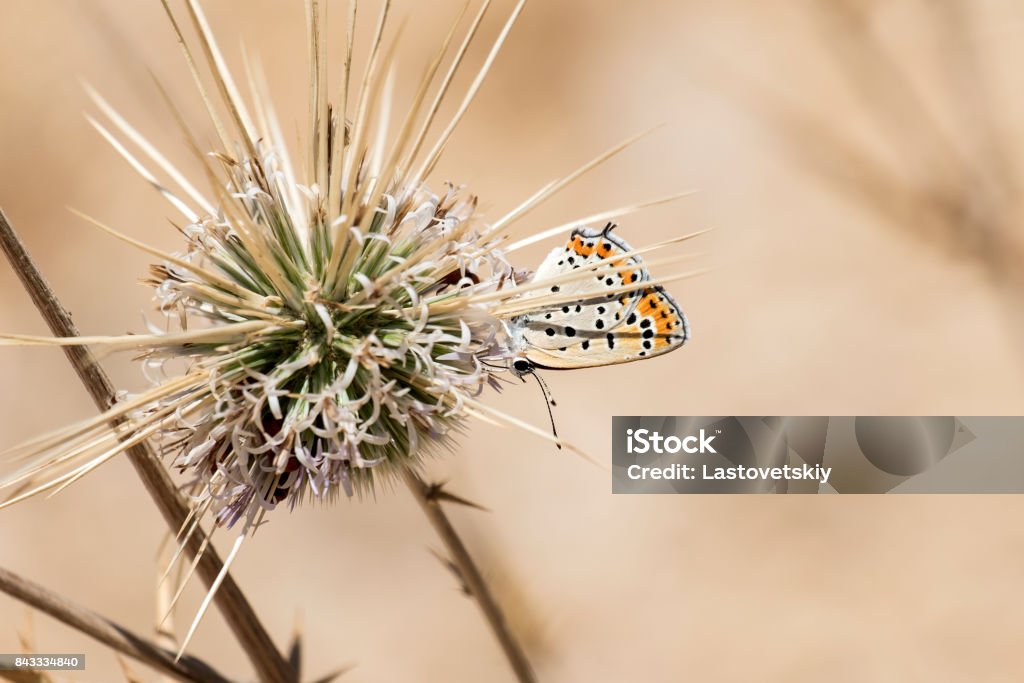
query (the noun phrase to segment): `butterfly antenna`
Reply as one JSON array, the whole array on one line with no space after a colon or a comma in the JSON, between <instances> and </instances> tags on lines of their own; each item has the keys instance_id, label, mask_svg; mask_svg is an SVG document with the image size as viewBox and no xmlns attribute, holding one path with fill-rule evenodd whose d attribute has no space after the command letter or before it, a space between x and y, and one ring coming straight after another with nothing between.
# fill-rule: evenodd
<instances>
[{"instance_id":1,"label":"butterfly antenna","mask_svg":"<svg viewBox=\"0 0 1024 683\"><path fill-rule=\"evenodd\" d=\"M544 379L535 371L530 372L536 379L544 397L549 416L550 423L553 436L558 440L558 435L553 413L552 407L557 405L551 395L550 391ZM561 450L563 446L556 441L557 448Z\"/></svg>"},{"instance_id":2,"label":"butterfly antenna","mask_svg":"<svg viewBox=\"0 0 1024 683\"><path fill-rule=\"evenodd\" d=\"M602 230L602 234L604 237L608 237L612 230L613 230L619 225L613 222L609 221Z\"/></svg>"}]
</instances>

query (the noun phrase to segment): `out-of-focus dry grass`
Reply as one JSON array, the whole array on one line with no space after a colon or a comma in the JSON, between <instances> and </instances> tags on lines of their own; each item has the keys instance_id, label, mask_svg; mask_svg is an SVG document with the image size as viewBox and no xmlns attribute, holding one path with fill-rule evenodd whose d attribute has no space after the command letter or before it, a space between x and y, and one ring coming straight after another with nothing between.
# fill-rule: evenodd
<instances>
[{"instance_id":1,"label":"out-of-focus dry grass","mask_svg":"<svg viewBox=\"0 0 1024 683\"><path fill-rule=\"evenodd\" d=\"M836 192L793 159L766 121L722 93L737 73L792 97L821 119L862 132L863 145L899 155L872 134L870 117L836 67L802 3L655 1L629 4L562 1L531 3L437 174L470 184L492 216L627 135L663 121L669 125L531 216L536 227L693 186L701 195L624 220L621 233L640 245L709 225L718 230L701 245L720 266L714 273L672 288L694 323L693 344L669 357L613 368L549 374L562 434L607 458L611 414L1011 414L1024 412L1024 377L1018 348L984 268L916 239ZM894 497L784 498L611 497L607 475L532 438L481 425L434 472L493 511L452 513L521 612L542 678L553 681L801 680L1019 680L1023 672L1016 635L1024 625L1018 589L1024 568L1023 502L1014 497ZM0 200L85 333L138 330L149 292L133 284L148 260L74 220L62 207L69 204L166 248L177 244L166 207L86 125L80 78L93 83L178 162L189 158L146 73L151 66L192 120L201 121L200 106L157 3L7 0L0 9L0 102ZM353 661L352 682L504 680L504 662L473 606L425 548L435 545L431 531L404 490L366 502L280 514L250 542L234 571L282 644L301 612L311 675ZM0 514L0 562L140 631L150 629L160 521L127 465L118 461L52 500L33 501ZM211 20L235 63L240 40L262 52L284 121L305 121L303 16L291 2L208 3ZM93 412L57 351L6 349L0 355L0 433L6 445ZM1022 120L1014 80L1024 22L1009 2L969 3L979 14L971 37L993 55L994 105L1009 124ZM884 27L925 82L936 77L912 16L924 3L899 0L880 4ZM48 651L87 651L90 667L80 680L108 680L121 674L112 655L41 617L36 640ZM421 10L405 31L404 61L424 61L457 5L446 0ZM40 334L44 330L11 273L0 267L0 328ZM244 660L215 614L203 625L194 650L226 671L244 670ZM525 385L491 400L542 425L547 417L536 387ZM0 597L0 651L16 651L21 607ZM141 385L128 359L113 357L108 367L125 388ZM528 266L545 252L538 247L523 256Z\"/></svg>"}]
</instances>

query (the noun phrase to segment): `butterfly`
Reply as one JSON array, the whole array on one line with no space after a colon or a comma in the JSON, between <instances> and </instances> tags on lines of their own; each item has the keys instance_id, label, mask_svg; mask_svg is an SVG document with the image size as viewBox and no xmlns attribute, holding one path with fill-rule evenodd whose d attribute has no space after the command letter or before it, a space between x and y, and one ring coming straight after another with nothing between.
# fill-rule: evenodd
<instances>
[{"instance_id":1,"label":"butterfly","mask_svg":"<svg viewBox=\"0 0 1024 683\"><path fill-rule=\"evenodd\" d=\"M532 372L535 368L566 369L601 366L641 360L663 354L681 347L691 337L687 318L675 300L659 285L641 286L652 279L639 255L624 255L633 250L627 243L612 232L616 225L609 223L602 231L584 227L574 229L566 246L553 249L541 263L533 279L534 283L553 280L550 287L523 294L523 300L538 299L537 308L508 320L512 370L521 373ZM573 278L561 277L595 264L589 275Z\"/></svg>"}]
</instances>

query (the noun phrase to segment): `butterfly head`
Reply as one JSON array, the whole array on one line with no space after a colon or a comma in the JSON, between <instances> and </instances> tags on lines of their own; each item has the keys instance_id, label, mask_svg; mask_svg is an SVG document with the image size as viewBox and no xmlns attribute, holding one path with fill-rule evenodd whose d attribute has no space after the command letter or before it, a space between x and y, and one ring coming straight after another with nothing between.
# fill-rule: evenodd
<instances>
[{"instance_id":1,"label":"butterfly head","mask_svg":"<svg viewBox=\"0 0 1024 683\"><path fill-rule=\"evenodd\" d=\"M513 372L520 376L534 372L535 366L525 355L519 354L509 359L509 369Z\"/></svg>"}]
</instances>

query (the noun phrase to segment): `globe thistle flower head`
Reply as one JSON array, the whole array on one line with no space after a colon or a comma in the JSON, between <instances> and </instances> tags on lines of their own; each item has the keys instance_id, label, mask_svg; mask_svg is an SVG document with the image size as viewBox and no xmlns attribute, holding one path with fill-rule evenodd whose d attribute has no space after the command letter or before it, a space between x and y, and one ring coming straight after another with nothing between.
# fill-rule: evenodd
<instances>
[{"instance_id":1,"label":"globe thistle flower head","mask_svg":"<svg viewBox=\"0 0 1024 683\"><path fill-rule=\"evenodd\" d=\"M641 137L628 139L561 179L550 182L504 215L486 222L477 210L478 200L464 186L426 183L526 3L518 1L446 125L437 124L438 112L491 3L484 0L456 42L470 3L466 3L408 101L395 108L389 84L398 41L386 39L391 2L384 0L367 47L366 67L358 74L352 69L358 2L348 0L343 62L330 75L325 55L326 2L306 0L309 54L309 117L296 154L286 143L258 63L246 61L247 97L243 97L219 50L198 0L181 0L182 12L161 0L217 136L213 147L200 143L175 110L184 135L206 177L202 192L103 98L89 90L104 121L88 118L101 135L181 215L175 222L184 247L169 254L83 215L92 225L156 258L143 282L153 289L158 317L147 334L56 338L0 334L0 345L92 346L134 352L153 382L145 392L121 396L106 412L15 447L6 454L24 461L19 470L0 480L0 509L41 493L60 491L139 443L150 442L181 477L192 504L164 579L206 519L237 530L237 537L180 647L184 651L246 537L276 507L364 494L454 443L470 418L518 428L587 456L554 434L487 406L480 395L539 367L584 367L630 361L675 349L689 337L685 316L660 285L701 272L693 271L658 280L651 278L639 255L690 239L699 231L634 251L616 236L586 228L689 193L607 210L513 240L511 227L537 206ZM530 350L554 364L537 365L527 357L527 334L556 336L555 328L528 326L570 311L597 321L592 339L608 340L606 351L586 357L590 339L571 357L576 328L563 326L564 342ZM558 260L565 241L533 273L512 267L508 254L571 230L574 240L595 239L580 262ZM648 317L634 329L602 329L604 306L620 305ZM207 546L207 535L169 606L176 604ZM677 323L675 329L654 339L656 328ZM629 314L620 316L626 328L635 324Z\"/></svg>"},{"instance_id":2,"label":"globe thistle flower head","mask_svg":"<svg viewBox=\"0 0 1024 683\"><path fill-rule=\"evenodd\" d=\"M309 235L295 234L284 193L257 180L277 173L270 152L259 161L232 166L239 216L261 240L253 246L226 216L208 216L185 227L190 247L185 258L238 286L245 296L234 297L198 272L165 264L153 267L150 279L163 313L172 321L208 323L204 331L177 345L161 345L145 352L151 363L184 356L205 376L207 399L194 418L160 434L177 467L194 478L196 489L212 497L218 521L232 526L243 514L312 496L321 500L372 488L373 483L439 448L465 417L464 404L488 384L497 385L489 359L498 356L499 320L480 311L432 312L426 300L454 296L467 285L497 288L512 272L498 252L471 256L481 237L473 215L475 199L449 186L441 197L420 188L403 201L399 185L382 194L379 206L359 217L347 234L348 272L331 271L332 237L329 223L316 224ZM316 193L299 193L308 210L316 208ZM266 266L253 253L266 249ZM233 338L222 336L225 329L240 330Z\"/></svg>"},{"instance_id":3,"label":"globe thistle flower head","mask_svg":"<svg viewBox=\"0 0 1024 683\"><path fill-rule=\"evenodd\" d=\"M325 54L326 4L307 0L309 47L309 118L299 155L291 155L257 62L246 61L247 99L228 70L198 0L184 0L180 14L162 1L217 135L211 152L182 123L182 131L206 175L205 194L95 92L89 92L107 123L89 119L101 134L182 215L176 224L185 242L182 251L167 254L80 213L89 223L159 259L146 277L164 324L151 324L150 334L64 338L0 335L2 344L92 345L135 351L155 382L148 391L121 399L107 413L14 448L28 463L0 484L13 492L0 506L70 485L138 442L151 441L184 478L195 507L193 526L209 515L220 525L254 529L266 511L310 498L327 501L364 492L448 446L470 417L519 428L577 451L553 434L491 408L478 399L487 386L499 390L518 356L511 326L519 316L581 303L581 294L559 293L561 287L636 271L638 254L689 239L691 235L594 261L581 269L538 282L510 265L507 254L583 224L602 222L685 194L608 210L512 241L510 227L545 200L639 138L628 139L562 179L550 183L500 218L486 223L477 212L477 197L450 182L433 190L426 182L480 87L526 1L518 1L448 123L435 126L437 115L491 2L484 0L457 42L469 5L458 15L400 117L391 123L392 99L389 83L397 42L385 40L391 3L386 0L375 22L363 73L352 69L358 4L349 1L344 62L329 78ZM634 282L600 294L624 297L675 278Z\"/></svg>"},{"instance_id":4,"label":"globe thistle flower head","mask_svg":"<svg viewBox=\"0 0 1024 683\"><path fill-rule=\"evenodd\" d=\"M451 34L430 69L396 141L386 140L388 96L381 91L389 57L381 49L389 4L379 18L366 73L357 92L341 94L355 100L356 118L349 121L327 98L320 3L310 3L311 81L311 128L305 176L291 164L267 96L256 97L256 117L251 117L219 55L198 3L186 5L230 114L225 122L212 107L210 113L226 144L204 161L217 196L212 202L195 194L194 207L171 195L185 215L186 252L152 267L146 283L154 289L158 309L182 334L165 334L142 354L151 366L184 357L195 382L146 407L137 422L162 421L157 437L175 466L189 478L199 502L207 501L218 522L232 527L241 518L252 524L258 512L308 497L324 500L372 489L373 484L446 445L466 417L466 404L488 385L498 386L501 322L482 308L430 305L459 298L463 292L495 291L512 278L512 270L475 214L477 198L449 183L436 194L422 181L444 147L440 143L421 164L414 165L433 114L417 121ZM98 95L98 106L131 137L133 132ZM176 404L173 425L161 416L167 403ZM253 92L264 91L260 77L251 75ZM228 136L232 122L240 143ZM168 8L175 30L181 28ZM422 130L414 140L414 123Z\"/></svg>"}]
</instances>

